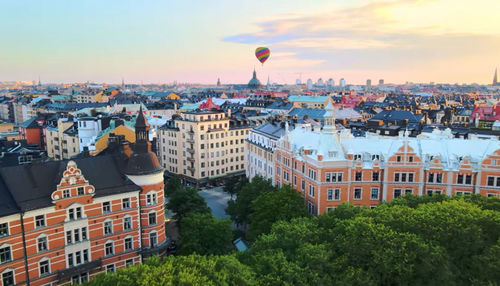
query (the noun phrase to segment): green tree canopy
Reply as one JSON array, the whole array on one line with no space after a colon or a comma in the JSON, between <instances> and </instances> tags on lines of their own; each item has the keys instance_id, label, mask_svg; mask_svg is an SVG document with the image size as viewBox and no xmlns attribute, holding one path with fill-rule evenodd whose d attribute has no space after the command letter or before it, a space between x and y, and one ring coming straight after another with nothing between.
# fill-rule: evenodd
<instances>
[{"instance_id":1,"label":"green tree canopy","mask_svg":"<svg viewBox=\"0 0 500 286\"><path fill-rule=\"evenodd\" d=\"M180 254L190 254L195 253L203 255L218 254L218 255L228 253L233 249L232 240L232 234L231 221L228 219L218 219L207 213L189 213L182 221L182 227L180 233Z\"/></svg>"},{"instance_id":2,"label":"green tree canopy","mask_svg":"<svg viewBox=\"0 0 500 286\"><path fill-rule=\"evenodd\" d=\"M170 195L169 200L166 207L175 213L174 218L179 221L182 221L183 218L190 213L210 213L210 210L205 201L204 198L199 195L197 190L193 188L188 187L186 188L181 188Z\"/></svg>"}]
</instances>

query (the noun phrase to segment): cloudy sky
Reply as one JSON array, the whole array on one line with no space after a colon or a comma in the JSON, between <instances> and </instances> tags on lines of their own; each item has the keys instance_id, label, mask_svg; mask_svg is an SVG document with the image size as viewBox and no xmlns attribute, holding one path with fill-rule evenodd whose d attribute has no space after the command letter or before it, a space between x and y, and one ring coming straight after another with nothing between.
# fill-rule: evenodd
<instances>
[{"instance_id":1,"label":"cloudy sky","mask_svg":"<svg viewBox=\"0 0 500 286\"><path fill-rule=\"evenodd\" d=\"M13 80L34 80L40 76L43 82L81 82L88 81L118 83L123 76L126 82L163 83L175 81L184 82L215 83L220 76L222 83L243 83L248 81L254 66L261 81L266 82L268 75L273 82L291 83L300 77L302 81L333 78L336 83L343 77L349 83L364 83L369 77L374 82L381 78L394 83L412 82L491 83L495 67L500 66L500 1L496 0L302 0L238 0L129 1L125 0L59 0L0 0L0 81ZM253 55L257 46L268 46L271 50L271 57L262 67Z\"/></svg>"}]
</instances>

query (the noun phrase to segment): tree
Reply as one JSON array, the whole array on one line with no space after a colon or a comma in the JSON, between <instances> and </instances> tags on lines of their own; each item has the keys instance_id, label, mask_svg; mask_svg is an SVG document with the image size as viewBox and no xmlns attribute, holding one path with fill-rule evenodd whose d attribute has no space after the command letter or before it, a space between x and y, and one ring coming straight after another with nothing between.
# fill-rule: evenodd
<instances>
[{"instance_id":1,"label":"tree","mask_svg":"<svg viewBox=\"0 0 500 286\"><path fill-rule=\"evenodd\" d=\"M277 190L272 185L270 181L263 178L259 176L255 176L252 181L252 182L244 184L240 191L238 193L236 200L232 201L229 201L228 206L226 212L231 216L232 220L239 224L248 224L250 221L249 216L252 211L252 201L256 199L261 193L271 192Z\"/></svg>"},{"instance_id":2,"label":"tree","mask_svg":"<svg viewBox=\"0 0 500 286\"><path fill-rule=\"evenodd\" d=\"M226 180L223 189L223 191L230 194L231 195L231 199L233 199L233 196L239 192L245 184L249 183L248 182L247 178L245 176L239 177L234 176L227 179Z\"/></svg>"},{"instance_id":3,"label":"tree","mask_svg":"<svg viewBox=\"0 0 500 286\"><path fill-rule=\"evenodd\" d=\"M201 197L196 189L187 187L188 188L182 188L174 192L170 195L169 200L166 207L175 213L174 217L177 221L181 222L183 218L190 213L209 213L210 211L203 197Z\"/></svg>"},{"instance_id":4,"label":"tree","mask_svg":"<svg viewBox=\"0 0 500 286\"><path fill-rule=\"evenodd\" d=\"M283 220L288 221L294 218L307 216L308 214L304 201L301 195L289 185L285 185L277 191L261 193L252 203L252 212L250 215L250 238L254 239L263 233L267 233L271 230L271 226L278 221Z\"/></svg>"},{"instance_id":5,"label":"tree","mask_svg":"<svg viewBox=\"0 0 500 286\"><path fill-rule=\"evenodd\" d=\"M246 266L241 263L233 256L207 256L192 255L188 256L169 256L162 260L155 258L148 259L146 263L118 269L115 273L102 273L93 278L89 285L94 286L106 286L110 285L127 286L139 286L188 285L210 285L208 286L224 285L228 286L235 285L257 285L255 281L255 275L250 267Z\"/></svg>"},{"instance_id":6,"label":"tree","mask_svg":"<svg viewBox=\"0 0 500 286\"><path fill-rule=\"evenodd\" d=\"M228 219L218 219L207 213L189 213L182 221L182 227L180 233L180 254L193 254L210 255L214 254L217 255L229 253L233 249L232 240L232 234L231 221Z\"/></svg>"},{"instance_id":7,"label":"tree","mask_svg":"<svg viewBox=\"0 0 500 286\"><path fill-rule=\"evenodd\" d=\"M177 176L172 176L174 177L171 177L165 186L165 194L166 196L170 196L174 193L182 189L183 187L180 180Z\"/></svg>"}]
</instances>

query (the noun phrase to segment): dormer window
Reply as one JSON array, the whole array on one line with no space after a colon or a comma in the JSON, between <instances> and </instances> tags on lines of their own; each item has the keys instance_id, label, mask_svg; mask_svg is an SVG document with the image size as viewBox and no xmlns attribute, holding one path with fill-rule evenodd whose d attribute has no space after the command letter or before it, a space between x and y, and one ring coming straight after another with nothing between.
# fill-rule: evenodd
<instances>
[{"instance_id":1,"label":"dormer window","mask_svg":"<svg viewBox=\"0 0 500 286\"><path fill-rule=\"evenodd\" d=\"M69 198L70 197L70 193L69 189L65 189L64 191L63 189L63 198Z\"/></svg>"},{"instance_id":2,"label":"dormer window","mask_svg":"<svg viewBox=\"0 0 500 286\"><path fill-rule=\"evenodd\" d=\"M372 160L380 160L380 156L378 155L372 155Z\"/></svg>"},{"instance_id":3,"label":"dormer window","mask_svg":"<svg viewBox=\"0 0 500 286\"><path fill-rule=\"evenodd\" d=\"M354 156L354 160L357 160L355 161L360 160L362 159L362 155L360 154L355 154Z\"/></svg>"}]
</instances>

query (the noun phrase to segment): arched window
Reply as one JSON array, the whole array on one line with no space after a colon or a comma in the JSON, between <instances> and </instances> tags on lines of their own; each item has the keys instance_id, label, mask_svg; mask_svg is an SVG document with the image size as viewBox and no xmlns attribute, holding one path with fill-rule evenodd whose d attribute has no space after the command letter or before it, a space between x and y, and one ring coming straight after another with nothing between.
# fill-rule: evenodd
<instances>
[{"instance_id":1,"label":"arched window","mask_svg":"<svg viewBox=\"0 0 500 286\"><path fill-rule=\"evenodd\" d=\"M2 284L4 286L11 286L15 285L15 280L14 269L12 268L8 268L4 270L3 270L1 274Z\"/></svg>"},{"instance_id":2,"label":"arched window","mask_svg":"<svg viewBox=\"0 0 500 286\"><path fill-rule=\"evenodd\" d=\"M108 235L113 233L113 223L111 219L106 219L103 224L103 233L104 235Z\"/></svg>"},{"instance_id":3,"label":"arched window","mask_svg":"<svg viewBox=\"0 0 500 286\"><path fill-rule=\"evenodd\" d=\"M153 210L148 213L148 223L149 225L153 225L156 224L157 220L156 213L157 212Z\"/></svg>"},{"instance_id":4,"label":"arched window","mask_svg":"<svg viewBox=\"0 0 500 286\"><path fill-rule=\"evenodd\" d=\"M42 258L39 262L38 264L39 268L39 275L42 276L49 275L50 273L50 260L47 258Z\"/></svg>"},{"instance_id":5,"label":"arched window","mask_svg":"<svg viewBox=\"0 0 500 286\"><path fill-rule=\"evenodd\" d=\"M40 234L37 238L37 248L38 252L40 252L48 250L48 236L45 234Z\"/></svg>"},{"instance_id":6,"label":"arched window","mask_svg":"<svg viewBox=\"0 0 500 286\"><path fill-rule=\"evenodd\" d=\"M146 194L146 205L148 206L153 205L157 203L157 193L155 191L151 191Z\"/></svg>"}]
</instances>

